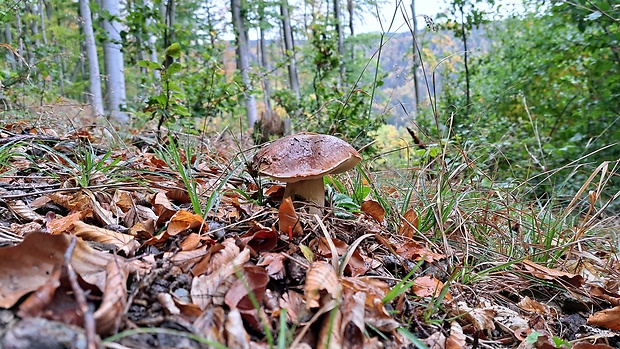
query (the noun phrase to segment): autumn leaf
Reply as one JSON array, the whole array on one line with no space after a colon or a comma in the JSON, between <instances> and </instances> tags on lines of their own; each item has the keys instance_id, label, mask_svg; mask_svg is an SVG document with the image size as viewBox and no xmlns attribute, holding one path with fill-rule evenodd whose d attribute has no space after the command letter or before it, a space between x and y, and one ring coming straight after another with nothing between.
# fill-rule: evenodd
<instances>
[{"instance_id":1,"label":"autumn leaf","mask_svg":"<svg viewBox=\"0 0 620 349\"><path fill-rule=\"evenodd\" d=\"M299 236L303 234L303 230L296 212L295 211L291 198L287 197L288 198L283 199L278 212L279 226L279 230L281 234L285 235L289 235L289 228L292 233L292 236Z\"/></svg>"},{"instance_id":2,"label":"autumn leaf","mask_svg":"<svg viewBox=\"0 0 620 349\"><path fill-rule=\"evenodd\" d=\"M411 238L416 234L418 227L418 215L414 209L409 209L403 216L403 220L399 232L399 234L405 237Z\"/></svg>"},{"instance_id":3,"label":"autumn leaf","mask_svg":"<svg viewBox=\"0 0 620 349\"><path fill-rule=\"evenodd\" d=\"M367 200L362 203L361 207L361 211L370 216L378 222L381 223L384 221L385 215L385 211L381 205L377 201L373 200Z\"/></svg>"}]
</instances>

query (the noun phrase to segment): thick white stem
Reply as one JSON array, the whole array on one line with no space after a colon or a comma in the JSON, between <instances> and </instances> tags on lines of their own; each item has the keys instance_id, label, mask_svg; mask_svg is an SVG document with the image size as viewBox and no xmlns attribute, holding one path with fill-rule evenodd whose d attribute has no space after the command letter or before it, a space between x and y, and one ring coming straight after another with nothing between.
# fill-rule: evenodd
<instances>
[{"instance_id":1,"label":"thick white stem","mask_svg":"<svg viewBox=\"0 0 620 349\"><path fill-rule=\"evenodd\" d=\"M313 204L310 208L309 212L313 214L320 214L324 206L324 200L325 196L323 179L322 177L317 179L305 180L293 183L287 183L284 195L284 198L289 197L294 199L296 195Z\"/></svg>"}]
</instances>

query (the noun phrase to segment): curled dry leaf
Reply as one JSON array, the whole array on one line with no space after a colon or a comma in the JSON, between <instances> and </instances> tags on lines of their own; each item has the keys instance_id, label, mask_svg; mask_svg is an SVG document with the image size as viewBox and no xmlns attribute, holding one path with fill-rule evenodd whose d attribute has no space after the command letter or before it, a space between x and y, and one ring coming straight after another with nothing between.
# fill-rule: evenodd
<instances>
[{"instance_id":1,"label":"curled dry leaf","mask_svg":"<svg viewBox=\"0 0 620 349\"><path fill-rule=\"evenodd\" d=\"M173 207L166 195L162 192L158 192L152 199L152 204L154 211L158 218L155 226L161 226L165 222L166 222L175 214L177 210L173 208Z\"/></svg>"},{"instance_id":2,"label":"curled dry leaf","mask_svg":"<svg viewBox=\"0 0 620 349\"><path fill-rule=\"evenodd\" d=\"M92 212L89 210L72 213L64 217L55 218L47 222L46 226L49 233L54 234L60 234L68 231L72 228L74 223L81 220Z\"/></svg>"},{"instance_id":3,"label":"curled dry leaf","mask_svg":"<svg viewBox=\"0 0 620 349\"><path fill-rule=\"evenodd\" d=\"M496 312L494 309L488 308L471 308L464 302L459 302L452 310L453 313L458 316L463 316L463 319L472 324L476 330L482 331L485 330L491 330L495 328L494 319Z\"/></svg>"},{"instance_id":4,"label":"curled dry leaf","mask_svg":"<svg viewBox=\"0 0 620 349\"><path fill-rule=\"evenodd\" d=\"M266 270L268 275L275 280L280 280L285 277L286 271L284 268L284 264L285 256L279 253L268 252L261 254L261 258L257 264L259 266L263 266Z\"/></svg>"},{"instance_id":5,"label":"curled dry leaf","mask_svg":"<svg viewBox=\"0 0 620 349\"><path fill-rule=\"evenodd\" d=\"M256 300L260 300L263 298L269 279L267 272L264 268L256 266L247 266L243 268L242 277L234 282L226 294L225 298L225 302L231 309L236 308L243 310L248 310L254 308L248 293L252 293Z\"/></svg>"},{"instance_id":6,"label":"curled dry leaf","mask_svg":"<svg viewBox=\"0 0 620 349\"><path fill-rule=\"evenodd\" d=\"M273 228L269 228L265 227L257 231L252 230L244 235L240 240L245 244L251 248L256 253L272 251L277 245L278 239L278 232Z\"/></svg>"},{"instance_id":7,"label":"curled dry leaf","mask_svg":"<svg viewBox=\"0 0 620 349\"><path fill-rule=\"evenodd\" d=\"M319 307L320 291L325 290L332 296L332 299L338 299L341 294L341 286L336 273L331 264L323 261L317 261L312 263L307 273L305 287L304 285L306 304L307 308L314 308Z\"/></svg>"},{"instance_id":8,"label":"curled dry leaf","mask_svg":"<svg viewBox=\"0 0 620 349\"><path fill-rule=\"evenodd\" d=\"M21 219L27 221L37 221L42 222L44 221L44 217L37 213L25 203L21 200L10 200L6 202L8 209Z\"/></svg>"},{"instance_id":9,"label":"curled dry leaf","mask_svg":"<svg viewBox=\"0 0 620 349\"><path fill-rule=\"evenodd\" d=\"M526 296L520 301L516 305L520 308L527 311L534 312L544 315L550 315L554 316L554 317L558 315L558 311L554 308L547 305L541 303Z\"/></svg>"},{"instance_id":10,"label":"curled dry leaf","mask_svg":"<svg viewBox=\"0 0 620 349\"><path fill-rule=\"evenodd\" d=\"M427 344L428 348L431 349L446 349L446 337L441 331L437 331L433 333L428 337L429 338L424 339L424 343Z\"/></svg>"},{"instance_id":11,"label":"curled dry leaf","mask_svg":"<svg viewBox=\"0 0 620 349\"><path fill-rule=\"evenodd\" d=\"M365 324L364 320L365 314L365 308L366 294L363 292L345 292L342 309L343 313L343 318L340 330L343 338L343 347L348 348L364 348L365 336Z\"/></svg>"},{"instance_id":12,"label":"curled dry leaf","mask_svg":"<svg viewBox=\"0 0 620 349\"><path fill-rule=\"evenodd\" d=\"M595 326L598 326L613 330L620 331L620 306L616 306L616 307L597 312L591 315L587 320L587 324Z\"/></svg>"},{"instance_id":13,"label":"curled dry leaf","mask_svg":"<svg viewBox=\"0 0 620 349\"><path fill-rule=\"evenodd\" d=\"M101 304L94 314L98 334L109 334L118 328L125 308L127 297L127 290L126 286L128 275L128 267L126 262L117 256L113 256L106 266L106 283Z\"/></svg>"},{"instance_id":14,"label":"curled dry leaf","mask_svg":"<svg viewBox=\"0 0 620 349\"><path fill-rule=\"evenodd\" d=\"M278 211L279 224L278 224L280 233L284 235L288 235L289 231L292 232L292 236L299 236L303 234L303 230L297 214L295 211L291 197L286 197L288 198L283 199Z\"/></svg>"},{"instance_id":15,"label":"curled dry leaf","mask_svg":"<svg viewBox=\"0 0 620 349\"><path fill-rule=\"evenodd\" d=\"M166 313L166 314L173 315L178 315L182 312L180 310L176 305L171 294L163 292L162 292L157 295L157 299L159 302L163 307Z\"/></svg>"},{"instance_id":16,"label":"curled dry leaf","mask_svg":"<svg viewBox=\"0 0 620 349\"><path fill-rule=\"evenodd\" d=\"M249 349L250 347L250 337L246 331L244 327L242 318L240 313L238 309L232 309L228 312L225 324L225 328L227 341L226 345L230 348Z\"/></svg>"},{"instance_id":17,"label":"curled dry leaf","mask_svg":"<svg viewBox=\"0 0 620 349\"><path fill-rule=\"evenodd\" d=\"M47 282L26 298L20 305L18 315L22 318L35 317L39 317L44 309L52 303L56 291L61 284L60 280L62 271L62 267L58 265L54 267L54 271Z\"/></svg>"},{"instance_id":18,"label":"curled dry leaf","mask_svg":"<svg viewBox=\"0 0 620 349\"><path fill-rule=\"evenodd\" d=\"M416 234L418 227L418 215L414 209L409 209L403 216L402 224L399 231L400 235L410 238Z\"/></svg>"},{"instance_id":19,"label":"curled dry leaf","mask_svg":"<svg viewBox=\"0 0 620 349\"><path fill-rule=\"evenodd\" d=\"M413 241L397 246L396 253L403 258L410 260L418 261L423 259L427 262L431 263L437 260L445 258L445 255L434 252L428 249L423 245L414 241Z\"/></svg>"},{"instance_id":20,"label":"curled dry leaf","mask_svg":"<svg viewBox=\"0 0 620 349\"><path fill-rule=\"evenodd\" d=\"M217 263L217 267L209 268L212 270L206 275L202 275L194 278L192 282L191 293L192 302L197 305L203 310L212 304L213 299L217 294L218 289L223 283L246 263L250 258L250 253L249 249L245 249L239 253L237 247L237 254L230 259L230 252L225 252L221 254L227 257L219 259L218 255L223 251L230 251L228 248L213 254L211 266ZM225 293L226 290L219 290Z\"/></svg>"},{"instance_id":21,"label":"curled dry leaf","mask_svg":"<svg viewBox=\"0 0 620 349\"><path fill-rule=\"evenodd\" d=\"M446 343L445 349L461 349L465 347L466 343L466 337L463 332L461 325L455 321L451 321L450 336L446 340L445 345Z\"/></svg>"},{"instance_id":22,"label":"curled dry leaf","mask_svg":"<svg viewBox=\"0 0 620 349\"><path fill-rule=\"evenodd\" d=\"M200 215L194 214L186 210L179 210L172 216L170 220L166 231L169 236L174 236L180 233L183 233L190 230L195 230L200 229L205 230L209 228L207 224Z\"/></svg>"},{"instance_id":23,"label":"curled dry leaf","mask_svg":"<svg viewBox=\"0 0 620 349\"><path fill-rule=\"evenodd\" d=\"M385 215L385 211L381 205L377 201L373 200L367 200L362 203L361 207L361 211L366 214L370 216L378 222L381 223L384 221Z\"/></svg>"},{"instance_id":24,"label":"curled dry leaf","mask_svg":"<svg viewBox=\"0 0 620 349\"><path fill-rule=\"evenodd\" d=\"M339 308L335 308L330 311L328 316L325 316L323 321L322 321L318 336L317 345L317 349L338 349L343 348L342 343L342 333L340 329L342 321L342 312Z\"/></svg>"},{"instance_id":25,"label":"curled dry leaf","mask_svg":"<svg viewBox=\"0 0 620 349\"><path fill-rule=\"evenodd\" d=\"M279 300L279 304L280 308L287 310L286 315L288 321L294 324L299 324L308 320L309 313L304 308L304 300L303 296L299 293L292 290L288 290L286 294L285 292Z\"/></svg>"},{"instance_id":26,"label":"curled dry leaf","mask_svg":"<svg viewBox=\"0 0 620 349\"><path fill-rule=\"evenodd\" d=\"M126 255L130 255L138 249L140 245L131 235L121 233L87 224L81 221L77 221L73 223L74 229L74 234L79 237L85 240L111 244L118 247L119 249L124 251Z\"/></svg>"},{"instance_id":27,"label":"curled dry leaf","mask_svg":"<svg viewBox=\"0 0 620 349\"><path fill-rule=\"evenodd\" d=\"M561 279L566 282L576 287L580 287L584 284L584 280L582 276L560 271L555 269L551 269L540 265L528 260L525 260L522 262L526 270L527 270L534 276L541 279L546 280L552 280Z\"/></svg>"},{"instance_id":28,"label":"curled dry leaf","mask_svg":"<svg viewBox=\"0 0 620 349\"><path fill-rule=\"evenodd\" d=\"M592 344L585 342L581 342L583 343L579 343L572 346L572 349L615 349L610 346L606 344Z\"/></svg>"}]
</instances>

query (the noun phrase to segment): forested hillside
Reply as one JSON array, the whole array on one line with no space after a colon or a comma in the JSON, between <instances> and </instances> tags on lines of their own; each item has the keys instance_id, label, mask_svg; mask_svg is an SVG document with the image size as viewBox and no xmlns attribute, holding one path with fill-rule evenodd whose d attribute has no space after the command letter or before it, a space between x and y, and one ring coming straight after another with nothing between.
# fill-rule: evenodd
<instances>
[{"instance_id":1,"label":"forested hillside","mask_svg":"<svg viewBox=\"0 0 620 349\"><path fill-rule=\"evenodd\" d=\"M607 349L620 347L620 236L620 5L611 0L445 0L443 13L415 13L416 1L350 0L0 0L0 348L236 348Z\"/></svg>"}]
</instances>

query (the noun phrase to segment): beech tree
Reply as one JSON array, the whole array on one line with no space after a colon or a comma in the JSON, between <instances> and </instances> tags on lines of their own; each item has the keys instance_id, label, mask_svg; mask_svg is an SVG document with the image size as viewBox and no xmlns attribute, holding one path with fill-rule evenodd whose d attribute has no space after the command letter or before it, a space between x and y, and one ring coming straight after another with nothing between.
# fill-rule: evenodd
<instances>
[{"instance_id":1,"label":"beech tree","mask_svg":"<svg viewBox=\"0 0 620 349\"><path fill-rule=\"evenodd\" d=\"M235 34L237 47L237 66L241 74L242 80L244 87L244 92L246 107L248 127L252 128L258 119L257 109L255 96L252 92L252 88L249 73L250 66L249 63L249 53L247 32L243 17L242 16L242 5L241 0L231 0L231 10L233 22L233 26Z\"/></svg>"},{"instance_id":2,"label":"beech tree","mask_svg":"<svg viewBox=\"0 0 620 349\"><path fill-rule=\"evenodd\" d=\"M90 90L89 101L94 107L97 113L101 115L104 113L103 100L101 86L99 64L97 50L93 28L91 13L88 0L80 0L79 3L80 6L81 22L83 28L85 39L85 46L89 69L89 88Z\"/></svg>"},{"instance_id":3,"label":"beech tree","mask_svg":"<svg viewBox=\"0 0 620 349\"><path fill-rule=\"evenodd\" d=\"M121 37L120 8L119 0L102 0L103 20L103 26L106 36L103 46L105 67L107 78L106 91L107 89L107 101L108 109L112 118L120 123L124 123L128 122L128 115L123 111L126 107L126 99L125 76Z\"/></svg>"}]
</instances>

